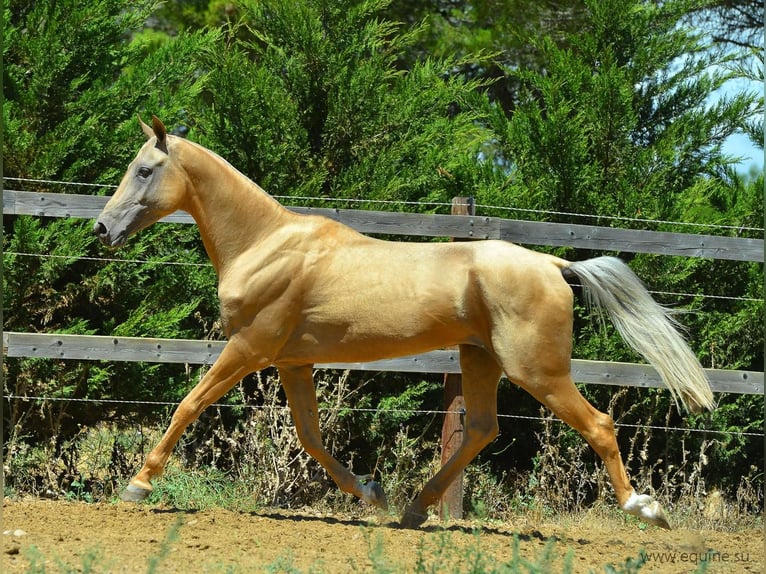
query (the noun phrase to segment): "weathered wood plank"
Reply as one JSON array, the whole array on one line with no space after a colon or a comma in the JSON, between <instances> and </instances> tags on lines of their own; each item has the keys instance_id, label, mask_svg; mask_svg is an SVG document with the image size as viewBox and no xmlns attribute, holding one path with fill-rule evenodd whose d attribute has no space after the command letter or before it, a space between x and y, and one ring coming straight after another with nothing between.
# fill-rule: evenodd
<instances>
[{"instance_id":1,"label":"weathered wood plank","mask_svg":"<svg viewBox=\"0 0 766 574\"><path fill-rule=\"evenodd\" d=\"M647 365L630 363L572 360L572 375L576 382L590 384L596 384L634 386L648 388L664 388L664 384L655 369ZM764 376L763 372L716 369L705 369L712 388L715 392L727 392L741 394L763 394L764 388Z\"/></svg>"},{"instance_id":2,"label":"weathered wood plank","mask_svg":"<svg viewBox=\"0 0 766 574\"><path fill-rule=\"evenodd\" d=\"M4 190L3 197L3 214L28 215L43 217L64 217L94 219L98 216L110 197L82 195ZM192 224L195 220L187 213L180 210L160 220L164 222L183 223Z\"/></svg>"},{"instance_id":3,"label":"weathered wood plank","mask_svg":"<svg viewBox=\"0 0 766 574\"><path fill-rule=\"evenodd\" d=\"M3 332L3 343L6 350L6 356L71 360L108 360L132 362L185 363L198 364L212 364L218 356L225 345L225 341L203 341L179 339L165 339L56 334Z\"/></svg>"},{"instance_id":4,"label":"weathered wood plank","mask_svg":"<svg viewBox=\"0 0 766 574\"><path fill-rule=\"evenodd\" d=\"M225 341L208 341L52 334L3 332L4 355L11 357L32 357L58 359L155 362L201 364L212 364L221 352ZM582 383L660 388L664 386L653 368L648 365L577 360L572 360L572 371L575 381ZM381 371L422 373L460 373L458 351L440 350L413 356L362 363L329 363L317 365L318 369ZM764 394L764 377L763 372L705 369L714 392L726 392L742 394Z\"/></svg>"},{"instance_id":5,"label":"weathered wood plank","mask_svg":"<svg viewBox=\"0 0 766 574\"><path fill-rule=\"evenodd\" d=\"M363 233L431 237L450 237L464 239L499 239L530 245L567 246L597 250L670 255L759 262L764 262L764 240L755 239L637 230L570 224L525 221L476 216L441 215L303 207L290 207L295 212L323 215L348 225ZM8 214L55 217L96 218L106 202L108 197L17 191L7 190L3 196L3 213ZM164 223L194 223L187 213L180 211L161 219Z\"/></svg>"},{"instance_id":6,"label":"weathered wood plank","mask_svg":"<svg viewBox=\"0 0 766 574\"><path fill-rule=\"evenodd\" d=\"M764 240L757 239L626 229L558 223L501 220L499 238L518 243L553 246L568 246L606 251L617 251L718 259L764 262Z\"/></svg>"}]
</instances>

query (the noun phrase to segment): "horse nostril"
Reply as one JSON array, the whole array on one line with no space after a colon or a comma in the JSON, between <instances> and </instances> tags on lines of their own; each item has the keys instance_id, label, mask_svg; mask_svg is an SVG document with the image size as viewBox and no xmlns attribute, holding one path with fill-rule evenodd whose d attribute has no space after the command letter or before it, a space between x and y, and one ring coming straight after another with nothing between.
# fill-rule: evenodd
<instances>
[{"instance_id":1,"label":"horse nostril","mask_svg":"<svg viewBox=\"0 0 766 574\"><path fill-rule=\"evenodd\" d=\"M107 230L106 226L102 223L97 221L94 225L93 230L95 234L101 237L101 236L105 236L107 234Z\"/></svg>"}]
</instances>

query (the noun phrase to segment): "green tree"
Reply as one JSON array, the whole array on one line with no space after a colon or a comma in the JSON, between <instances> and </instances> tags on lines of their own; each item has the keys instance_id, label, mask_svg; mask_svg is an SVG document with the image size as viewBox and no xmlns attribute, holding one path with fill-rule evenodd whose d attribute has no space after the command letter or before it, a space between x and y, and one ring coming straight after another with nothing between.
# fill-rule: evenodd
<instances>
[{"instance_id":1,"label":"green tree","mask_svg":"<svg viewBox=\"0 0 766 574\"><path fill-rule=\"evenodd\" d=\"M475 121L476 117L466 103L475 91L475 84L448 76L453 61L427 59L404 71L395 64L413 39L413 34L379 16L387 1L376 0L361 2L241 2L241 19L230 27L226 49L210 54L204 65L212 71L204 97L206 104L194 119L199 140L213 147L267 190L278 195L321 196L366 199L446 201L469 188L479 146L486 133Z\"/></svg>"},{"instance_id":2,"label":"green tree","mask_svg":"<svg viewBox=\"0 0 766 574\"><path fill-rule=\"evenodd\" d=\"M519 88L518 78L508 70L542 70L546 62L529 38L551 37L555 42L564 43L577 31L583 18L584 8L581 0L543 0L536 2L526 2L522 0L425 0L419 1L393 0L386 13L392 20L407 22L412 28L419 25L417 39L403 56L403 65L408 67L419 60L428 57L447 57L461 59L461 65L452 71L466 77L488 82L485 91L494 102L509 113L516 107Z\"/></svg>"},{"instance_id":3,"label":"green tree","mask_svg":"<svg viewBox=\"0 0 766 574\"><path fill-rule=\"evenodd\" d=\"M499 143L498 156L507 167L509 183L503 189L506 199L517 206L567 212L655 219L680 219L679 200L702 177L720 178L729 162L721 151L722 142L756 113L754 96L742 93L709 107L707 98L731 76L713 65L722 63L712 59L700 33L680 24L693 3L677 1L658 4L638 1L611 0L604 2L586 2L587 16L584 27L562 47L550 38L532 39L546 59L545 69L517 72L523 87L518 108L508 117L498 108L493 116Z\"/></svg>"}]
</instances>

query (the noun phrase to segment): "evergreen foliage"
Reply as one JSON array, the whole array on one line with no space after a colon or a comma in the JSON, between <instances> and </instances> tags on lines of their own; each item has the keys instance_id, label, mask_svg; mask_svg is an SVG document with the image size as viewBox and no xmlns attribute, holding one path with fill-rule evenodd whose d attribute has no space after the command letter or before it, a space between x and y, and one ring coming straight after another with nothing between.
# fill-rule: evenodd
<instances>
[{"instance_id":1,"label":"evergreen foliage","mask_svg":"<svg viewBox=\"0 0 766 574\"><path fill-rule=\"evenodd\" d=\"M471 177L480 142L487 137L464 102L475 92L476 84L447 75L455 64L448 60L425 59L406 71L397 67L397 58L413 41L414 34L377 16L387 2L376 0L364 2L242 2L240 21L229 26L226 50L211 53L204 64L211 72L205 95L206 105L195 119L202 142L220 150L232 163L272 194L411 201L447 201L463 190L463 179Z\"/></svg>"},{"instance_id":2,"label":"evergreen foliage","mask_svg":"<svg viewBox=\"0 0 766 574\"><path fill-rule=\"evenodd\" d=\"M678 24L689 7L687 2L650 3L637 1L611 0L603 2L586 2L586 13L581 30L562 47L551 37L528 38L537 47L547 65L542 70L524 69L514 73L522 86L517 107L507 120L505 111L497 107L492 117L494 130L498 137L498 154L509 171L510 184L504 188L502 200L527 208L601 215L637 217L648 219L683 220L684 194L699 192L694 187L701 179L721 175L731 160L721 153L721 143L755 114L755 96L744 93L708 107L709 95L721 87L730 75L711 69L713 62L700 33Z\"/></svg>"}]
</instances>

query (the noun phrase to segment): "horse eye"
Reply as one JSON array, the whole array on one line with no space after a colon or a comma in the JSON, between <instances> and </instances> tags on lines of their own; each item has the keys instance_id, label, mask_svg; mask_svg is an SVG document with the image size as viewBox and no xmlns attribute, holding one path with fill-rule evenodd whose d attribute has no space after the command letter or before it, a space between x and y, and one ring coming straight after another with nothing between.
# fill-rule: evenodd
<instances>
[{"instance_id":1,"label":"horse eye","mask_svg":"<svg viewBox=\"0 0 766 574\"><path fill-rule=\"evenodd\" d=\"M137 172L137 175L142 178L147 178L151 175L153 171L151 168L147 167L140 167Z\"/></svg>"}]
</instances>

